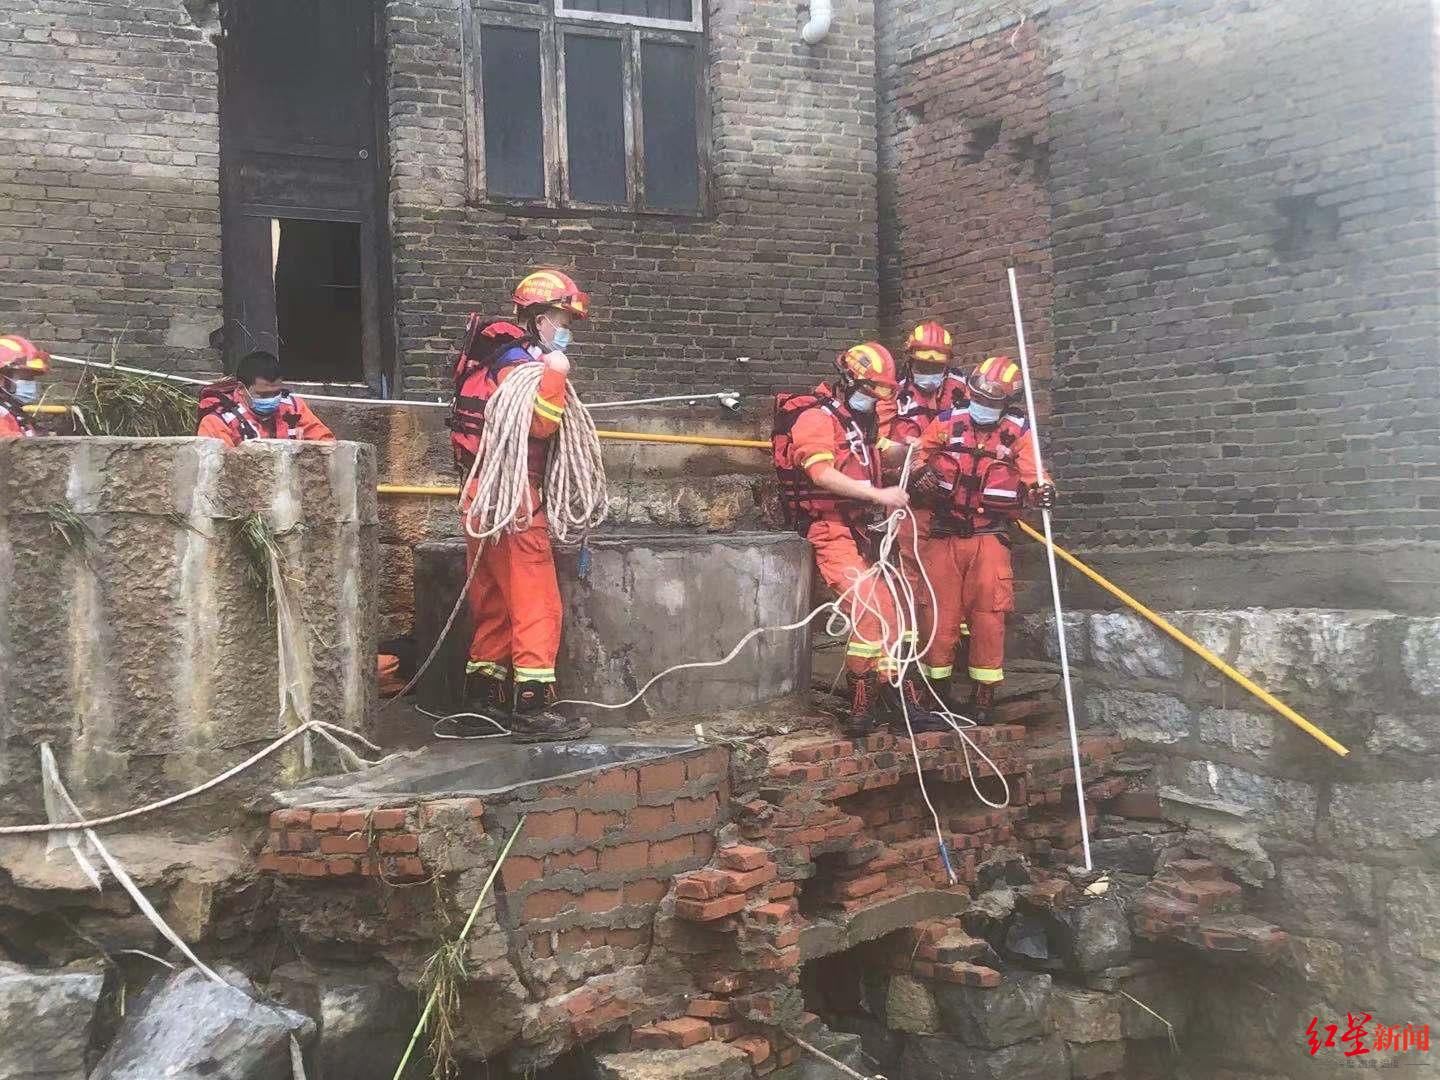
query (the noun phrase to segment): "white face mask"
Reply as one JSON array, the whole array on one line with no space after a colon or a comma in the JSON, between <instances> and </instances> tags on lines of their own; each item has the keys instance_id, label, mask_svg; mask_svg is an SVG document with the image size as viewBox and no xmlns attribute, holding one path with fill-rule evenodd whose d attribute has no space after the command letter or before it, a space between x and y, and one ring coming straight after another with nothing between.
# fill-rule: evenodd
<instances>
[{"instance_id":1,"label":"white face mask","mask_svg":"<svg viewBox=\"0 0 1440 1080\"><path fill-rule=\"evenodd\" d=\"M38 383L33 380L14 380L14 394L23 404L31 404L39 399L39 390Z\"/></svg>"}]
</instances>

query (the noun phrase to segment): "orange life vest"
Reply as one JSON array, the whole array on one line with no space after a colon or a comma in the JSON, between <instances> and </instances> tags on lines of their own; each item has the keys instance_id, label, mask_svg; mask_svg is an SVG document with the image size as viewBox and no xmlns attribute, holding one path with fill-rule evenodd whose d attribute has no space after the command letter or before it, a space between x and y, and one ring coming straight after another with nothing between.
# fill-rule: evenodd
<instances>
[{"instance_id":1,"label":"orange life vest","mask_svg":"<svg viewBox=\"0 0 1440 1080\"><path fill-rule=\"evenodd\" d=\"M794 455L793 427L803 414L812 409L822 409L835 427L835 457L831 465L847 477L880 485L880 461L871 441L854 417L823 386L812 393L776 395L772 439L772 457L780 483L781 503L786 522L803 536L817 520L837 521L856 529L869 522L872 512L869 504L839 496L816 485Z\"/></svg>"},{"instance_id":2,"label":"orange life vest","mask_svg":"<svg viewBox=\"0 0 1440 1080\"><path fill-rule=\"evenodd\" d=\"M23 402L15 395L0 385L0 412L10 416L20 430L20 436L25 437L33 437L36 433L35 425L27 413L23 411Z\"/></svg>"},{"instance_id":3,"label":"orange life vest","mask_svg":"<svg viewBox=\"0 0 1440 1080\"><path fill-rule=\"evenodd\" d=\"M976 532L1003 532L1008 522L1021 515L1025 487L1019 472L1015 447L1030 429L1025 414L1008 409L994 426L977 427L963 409L952 408L941 411L936 420L951 425L948 444L931 458L930 468L939 482L940 494L935 500L932 535L970 535Z\"/></svg>"},{"instance_id":4,"label":"orange life vest","mask_svg":"<svg viewBox=\"0 0 1440 1080\"><path fill-rule=\"evenodd\" d=\"M529 347L539 345L538 341L516 324L502 319L484 319L472 312L467 325L466 339L453 368L454 395L448 425L451 430L451 443L457 471L467 475L482 444L487 404L499 386L500 370L507 365L506 356L513 350L524 350L528 359L534 359ZM548 448L547 440L531 438L528 445L529 473L537 485L543 478Z\"/></svg>"},{"instance_id":5,"label":"orange life vest","mask_svg":"<svg viewBox=\"0 0 1440 1080\"><path fill-rule=\"evenodd\" d=\"M933 392L925 391L915 384L912 375L902 380L896 398L896 411L887 437L893 442L904 443L920 437L928 425L940 412L951 408L957 403L963 404L966 399L966 386L964 378L956 372L947 372L942 384Z\"/></svg>"},{"instance_id":6,"label":"orange life vest","mask_svg":"<svg viewBox=\"0 0 1440 1080\"><path fill-rule=\"evenodd\" d=\"M202 420L208 415L217 415L240 442L261 438L296 439L302 438L300 413L288 389L281 392L281 402L275 413L268 417L259 417L246 405L240 392L241 385L237 379L230 378L205 386L200 390L197 409L198 419Z\"/></svg>"}]
</instances>

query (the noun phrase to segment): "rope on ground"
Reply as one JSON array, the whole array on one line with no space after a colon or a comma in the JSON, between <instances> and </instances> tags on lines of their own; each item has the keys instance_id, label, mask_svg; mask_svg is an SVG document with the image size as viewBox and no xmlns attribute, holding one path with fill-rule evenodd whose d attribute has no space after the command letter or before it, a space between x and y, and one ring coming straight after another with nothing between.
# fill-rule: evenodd
<instances>
[{"instance_id":1,"label":"rope on ground","mask_svg":"<svg viewBox=\"0 0 1440 1080\"><path fill-rule=\"evenodd\" d=\"M328 722L312 720L294 728L243 761L205 782L180 793L128 810L91 819L67 821L54 821L24 825L0 826L0 835L15 835L79 831L95 829L146 815L193 798L223 784L251 768L295 739L314 733L326 739L340 752L362 765L372 765L379 762L361 758L350 748L344 745L337 736L342 736L377 754L383 754L382 749L358 733Z\"/></svg>"}]
</instances>

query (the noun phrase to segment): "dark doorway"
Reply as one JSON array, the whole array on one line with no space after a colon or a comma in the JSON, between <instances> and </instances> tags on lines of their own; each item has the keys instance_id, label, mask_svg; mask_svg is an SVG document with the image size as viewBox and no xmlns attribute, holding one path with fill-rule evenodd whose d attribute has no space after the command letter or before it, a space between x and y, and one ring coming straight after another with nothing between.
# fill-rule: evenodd
<instances>
[{"instance_id":1,"label":"dark doorway","mask_svg":"<svg viewBox=\"0 0 1440 1080\"><path fill-rule=\"evenodd\" d=\"M374 0L223 0L220 113L225 317L224 350L227 369L249 349L263 348L279 353L291 381L384 387L391 369L389 249L384 208L385 147L380 5Z\"/></svg>"}]
</instances>

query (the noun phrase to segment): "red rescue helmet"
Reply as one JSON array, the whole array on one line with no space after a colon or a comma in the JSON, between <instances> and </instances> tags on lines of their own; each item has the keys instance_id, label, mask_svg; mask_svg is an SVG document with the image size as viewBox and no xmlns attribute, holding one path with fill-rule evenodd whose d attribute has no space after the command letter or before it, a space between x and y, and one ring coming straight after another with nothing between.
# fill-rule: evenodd
<instances>
[{"instance_id":1,"label":"red rescue helmet","mask_svg":"<svg viewBox=\"0 0 1440 1080\"><path fill-rule=\"evenodd\" d=\"M986 358L972 372L967 383L970 396L991 407L1004 407L1024 390L1019 365L1004 355Z\"/></svg>"},{"instance_id":2,"label":"red rescue helmet","mask_svg":"<svg viewBox=\"0 0 1440 1080\"><path fill-rule=\"evenodd\" d=\"M938 322L932 320L923 322L914 327L906 340L906 349L913 361L922 363L943 365L948 363L952 357L953 338L952 333Z\"/></svg>"},{"instance_id":3,"label":"red rescue helmet","mask_svg":"<svg viewBox=\"0 0 1440 1080\"><path fill-rule=\"evenodd\" d=\"M582 319L587 317L590 299L571 277L558 270L541 268L531 272L518 283L513 294L516 315L528 315L538 313L538 309L550 308L567 311L574 317Z\"/></svg>"},{"instance_id":4,"label":"red rescue helmet","mask_svg":"<svg viewBox=\"0 0 1440 1080\"><path fill-rule=\"evenodd\" d=\"M49 369L49 354L25 338L14 335L0 336L0 375L12 377L31 377L45 374Z\"/></svg>"},{"instance_id":5,"label":"red rescue helmet","mask_svg":"<svg viewBox=\"0 0 1440 1080\"><path fill-rule=\"evenodd\" d=\"M836 365L843 377L850 385L881 400L888 400L894 396L897 390L897 374L895 362L889 350L877 342L867 342L850 348L837 355Z\"/></svg>"}]
</instances>

